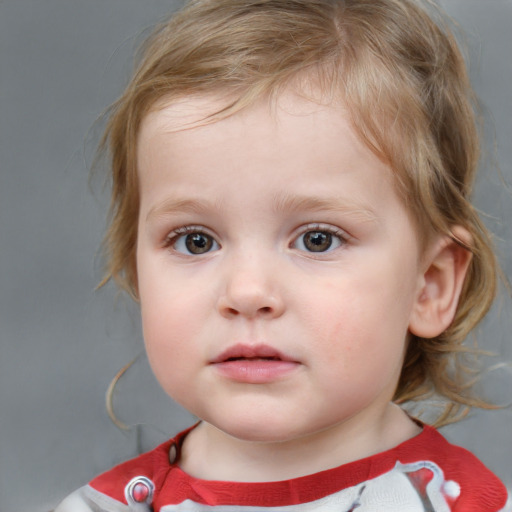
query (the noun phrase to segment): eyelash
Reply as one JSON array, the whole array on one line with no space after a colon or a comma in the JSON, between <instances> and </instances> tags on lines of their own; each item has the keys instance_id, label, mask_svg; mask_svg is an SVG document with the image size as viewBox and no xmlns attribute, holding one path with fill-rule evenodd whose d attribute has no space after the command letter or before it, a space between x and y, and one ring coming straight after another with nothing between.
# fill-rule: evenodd
<instances>
[{"instance_id":1,"label":"eyelash","mask_svg":"<svg viewBox=\"0 0 512 512\"><path fill-rule=\"evenodd\" d=\"M347 244L350 239L350 237L345 231L331 225L315 223L313 224L309 224L301 228L297 235L294 238L290 245L292 249L302 237L308 233L326 233L337 239L339 243L336 247L332 248L330 244L326 251L310 251L302 249L301 250L306 253L319 256L323 254L331 252Z\"/></svg>"},{"instance_id":2,"label":"eyelash","mask_svg":"<svg viewBox=\"0 0 512 512\"><path fill-rule=\"evenodd\" d=\"M294 237L288 247L297 249L307 254L320 256L320 255L331 252L347 244L349 237L345 231L330 225L314 223L302 227ZM174 230L166 237L163 244L164 248L170 248L179 253L193 256L197 256L211 252L212 247L216 250L220 249L220 245L212 234L202 226L191 225L181 227ZM203 252L193 253L188 247L179 249L175 246L181 241L187 244L186 236L191 234L203 235L210 241L211 245ZM329 235L328 243L329 244L325 250L308 250L305 243L302 238L309 233L320 233ZM302 248L297 247L298 243L302 240ZM332 238L337 239L334 242L336 246L332 248L333 242ZM200 250L201 246L195 246ZM314 242L314 244L320 246Z\"/></svg>"},{"instance_id":3,"label":"eyelash","mask_svg":"<svg viewBox=\"0 0 512 512\"><path fill-rule=\"evenodd\" d=\"M191 252L181 251L176 249L176 245L182 240L186 240L186 235L194 234L203 235L211 240L213 244L220 248L220 245L212 234L202 226L191 225L189 226L184 226L176 229L169 233L165 239L163 244L164 248L172 249L176 252L193 256L194 255L206 254L206 252L210 252L210 249L204 253L195 254Z\"/></svg>"}]
</instances>

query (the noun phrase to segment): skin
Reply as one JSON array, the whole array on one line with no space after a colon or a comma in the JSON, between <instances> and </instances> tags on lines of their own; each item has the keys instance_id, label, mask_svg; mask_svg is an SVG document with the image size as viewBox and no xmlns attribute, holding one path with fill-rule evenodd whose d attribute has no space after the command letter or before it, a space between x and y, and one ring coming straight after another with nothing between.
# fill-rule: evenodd
<instances>
[{"instance_id":1,"label":"skin","mask_svg":"<svg viewBox=\"0 0 512 512\"><path fill-rule=\"evenodd\" d=\"M154 110L142 122L138 144L138 162L141 197L137 249L137 273L145 342L150 364L164 391L203 421L185 440L180 466L197 478L238 481L267 481L291 478L326 469L388 449L418 433L420 428L392 403L410 331L421 331L432 309L428 300L445 296L450 280L440 281L443 266L433 263L441 253L451 269L455 260L444 241L436 240L421 254L415 225L395 193L391 170L358 139L342 105L323 105L301 98L289 91L281 97L274 109L264 100L230 117L208 124L201 120L219 107L214 97L189 98ZM244 350L247 358L234 363L235 374L223 358L228 350ZM276 351L285 364L262 360L266 349ZM313 245L321 239L331 239L331 245ZM194 236L203 247L194 246Z\"/></svg>"}]
</instances>

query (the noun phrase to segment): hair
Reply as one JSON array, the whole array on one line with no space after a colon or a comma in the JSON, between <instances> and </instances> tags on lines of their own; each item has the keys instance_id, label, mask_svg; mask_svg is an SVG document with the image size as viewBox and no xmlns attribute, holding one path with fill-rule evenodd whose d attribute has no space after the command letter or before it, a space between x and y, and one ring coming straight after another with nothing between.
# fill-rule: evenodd
<instances>
[{"instance_id":1,"label":"hair","mask_svg":"<svg viewBox=\"0 0 512 512\"><path fill-rule=\"evenodd\" d=\"M112 107L101 147L110 152L112 176L111 221L104 243L108 262L105 280L113 279L137 299L136 252L139 193L136 161L138 129L148 112L165 102L192 95L221 94L226 98L225 107L209 121L233 114L266 96L275 96L290 86L307 95L316 87L330 98L339 98L348 109L355 129L370 149L391 165L398 193L413 218L423 241L433 234L446 234L473 254L453 323L446 331L433 339L411 337L394 400L403 403L437 396L445 399L444 408L434 424L441 425L460 418L472 406L487 406L471 393L471 377L464 357L470 351L462 342L487 312L494 298L498 271L490 236L469 200L479 159L479 139L475 111L476 104L463 57L452 33L431 1L405 0L193 0L169 20L159 26L144 44L137 68L124 93ZM470 246L453 237L453 226L462 226L470 233Z\"/></svg>"}]
</instances>

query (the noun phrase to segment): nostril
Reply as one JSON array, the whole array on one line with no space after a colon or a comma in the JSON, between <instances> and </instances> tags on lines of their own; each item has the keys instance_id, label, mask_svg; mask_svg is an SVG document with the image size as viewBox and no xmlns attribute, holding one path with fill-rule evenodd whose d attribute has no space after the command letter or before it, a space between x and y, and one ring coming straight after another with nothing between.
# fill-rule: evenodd
<instances>
[{"instance_id":1,"label":"nostril","mask_svg":"<svg viewBox=\"0 0 512 512\"><path fill-rule=\"evenodd\" d=\"M259 317L269 319L282 314L284 306L280 298L274 296L270 293L265 293L258 289L249 290L247 286L245 288L236 290L229 289L217 299L217 309L223 316L233 318L241 316L249 318L254 318Z\"/></svg>"}]
</instances>

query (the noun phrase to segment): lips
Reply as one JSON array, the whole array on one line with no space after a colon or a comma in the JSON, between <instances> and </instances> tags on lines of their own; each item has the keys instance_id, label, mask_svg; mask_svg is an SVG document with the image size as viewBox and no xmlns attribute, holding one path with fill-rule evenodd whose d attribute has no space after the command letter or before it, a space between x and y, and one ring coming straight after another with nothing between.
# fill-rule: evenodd
<instances>
[{"instance_id":1,"label":"lips","mask_svg":"<svg viewBox=\"0 0 512 512\"><path fill-rule=\"evenodd\" d=\"M255 384L262 384L282 380L288 376L300 366L299 362L284 354L270 346L264 344L253 346L239 344L229 348L214 359L211 363L217 372L223 377L236 382Z\"/></svg>"},{"instance_id":2,"label":"lips","mask_svg":"<svg viewBox=\"0 0 512 512\"><path fill-rule=\"evenodd\" d=\"M253 346L238 344L229 348L213 360L211 364L217 364L230 361L243 360L258 360L281 361L287 361L291 362L294 360L270 346L263 344Z\"/></svg>"}]
</instances>

